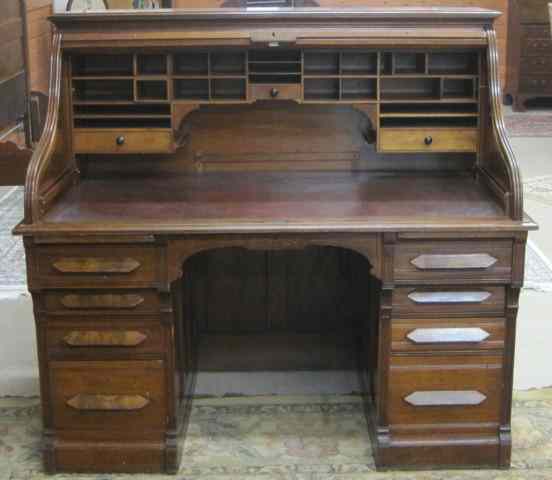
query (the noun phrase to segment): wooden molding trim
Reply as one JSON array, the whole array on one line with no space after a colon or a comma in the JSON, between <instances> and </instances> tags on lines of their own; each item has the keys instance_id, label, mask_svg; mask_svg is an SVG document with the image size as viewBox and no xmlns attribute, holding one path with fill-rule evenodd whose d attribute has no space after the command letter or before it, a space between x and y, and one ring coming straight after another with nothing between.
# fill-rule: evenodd
<instances>
[{"instance_id":1,"label":"wooden molding trim","mask_svg":"<svg viewBox=\"0 0 552 480\"><path fill-rule=\"evenodd\" d=\"M492 130L496 144L503 160L509 180L510 208L509 215L514 220L523 221L523 193L521 176L519 166L512 148L510 144L504 121L502 106L502 94L500 82L498 62L498 53L496 41L496 33L493 27L487 27L485 31L488 43L487 53L487 57L489 73L489 96L491 111Z\"/></svg>"},{"instance_id":2,"label":"wooden molding trim","mask_svg":"<svg viewBox=\"0 0 552 480\"><path fill-rule=\"evenodd\" d=\"M467 390L463 391L416 391L403 398L409 404L416 407L424 407L429 406L433 407L438 406L472 406L479 405L485 401L487 397L480 392L473 390Z\"/></svg>"},{"instance_id":3,"label":"wooden molding trim","mask_svg":"<svg viewBox=\"0 0 552 480\"><path fill-rule=\"evenodd\" d=\"M90 295L70 294L64 296L61 300L61 304L68 309L79 309L83 310L92 309L131 309L135 308L144 302L144 298L137 294L104 294Z\"/></svg>"},{"instance_id":4,"label":"wooden molding trim","mask_svg":"<svg viewBox=\"0 0 552 480\"><path fill-rule=\"evenodd\" d=\"M494 265L498 259L486 253L480 254L423 254L412 259L410 263L420 270L432 270L449 269L453 270L474 269L487 269Z\"/></svg>"},{"instance_id":5,"label":"wooden molding trim","mask_svg":"<svg viewBox=\"0 0 552 480\"><path fill-rule=\"evenodd\" d=\"M112 274L117 273L128 274L138 269L142 265L138 261L132 258L72 258L68 257L55 261L52 265L54 269L61 273Z\"/></svg>"},{"instance_id":6,"label":"wooden molding trim","mask_svg":"<svg viewBox=\"0 0 552 480\"><path fill-rule=\"evenodd\" d=\"M409 299L415 303L420 304L443 304L466 303L481 303L490 298L492 294L486 291L414 291L407 295Z\"/></svg>"},{"instance_id":7,"label":"wooden molding trim","mask_svg":"<svg viewBox=\"0 0 552 480\"><path fill-rule=\"evenodd\" d=\"M468 327L466 328L417 328L408 333L406 336L409 340L415 344L431 344L454 343L479 343L490 337L490 333L478 327Z\"/></svg>"},{"instance_id":8,"label":"wooden molding trim","mask_svg":"<svg viewBox=\"0 0 552 480\"><path fill-rule=\"evenodd\" d=\"M91 394L79 394L66 401L67 405L77 410L84 411L135 411L140 410L147 406L150 402L149 398L139 395L113 395Z\"/></svg>"},{"instance_id":9,"label":"wooden molding trim","mask_svg":"<svg viewBox=\"0 0 552 480\"><path fill-rule=\"evenodd\" d=\"M138 331L72 331L63 338L64 342L71 347L112 347L116 346L121 347L137 347L146 341L147 335Z\"/></svg>"}]
</instances>

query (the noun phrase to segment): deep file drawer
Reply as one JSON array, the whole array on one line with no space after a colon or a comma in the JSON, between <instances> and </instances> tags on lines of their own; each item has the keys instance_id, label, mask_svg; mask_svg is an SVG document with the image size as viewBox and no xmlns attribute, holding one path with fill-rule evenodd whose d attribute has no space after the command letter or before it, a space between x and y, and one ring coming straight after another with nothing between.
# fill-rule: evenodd
<instances>
[{"instance_id":1,"label":"deep file drawer","mask_svg":"<svg viewBox=\"0 0 552 480\"><path fill-rule=\"evenodd\" d=\"M393 315L401 317L422 317L426 315L435 316L483 316L491 314L503 315L505 306L505 286L481 286L463 285L454 287L448 286L440 287L436 286L400 287L394 289L392 303Z\"/></svg>"},{"instance_id":2,"label":"deep file drawer","mask_svg":"<svg viewBox=\"0 0 552 480\"><path fill-rule=\"evenodd\" d=\"M389 377L389 395L387 400L390 424L403 425L426 425L499 422L501 410L501 396L503 391L502 354L498 355L404 356L392 356Z\"/></svg>"},{"instance_id":3,"label":"deep file drawer","mask_svg":"<svg viewBox=\"0 0 552 480\"><path fill-rule=\"evenodd\" d=\"M149 361L92 361L88 362L74 361L51 361L49 365L51 396L54 427L62 429L123 429L128 430L161 429L165 426L167 414L167 402L165 388L165 369L163 361L159 360Z\"/></svg>"}]
</instances>

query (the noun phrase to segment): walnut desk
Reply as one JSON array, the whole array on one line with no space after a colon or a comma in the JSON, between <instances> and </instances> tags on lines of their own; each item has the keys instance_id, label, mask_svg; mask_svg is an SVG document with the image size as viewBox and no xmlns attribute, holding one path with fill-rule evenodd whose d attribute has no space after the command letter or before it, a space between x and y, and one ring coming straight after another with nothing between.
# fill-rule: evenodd
<instances>
[{"instance_id":1,"label":"walnut desk","mask_svg":"<svg viewBox=\"0 0 552 480\"><path fill-rule=\"evenodd\" d=\"M37 330L44 429L44 463L47 471L177 471L204 326L202 317L225 309L234 312L220 328L242 331L302 330L302 322L315 321L333 309L329 327L351 322L377 467L509 466L511 445L510 416L516 320L527 232L537 226L523 214L521 180L503 124L493 21L500 13L478 9L315 9L173 10L145 12L69 13L52 17L55 26L49 112L45 133L31 161L26 182L25 218L15 231L24 238ZM326 288L323 275L302 272L309 286L294 297L293 309L281 299L296 293L278 268L302 269L303 253L315 250L319 263L335 255L349 266L339 281ZM220 284L219 295L191 295L189 285L211 268L218 272L203 285ZM242 323L258 314L259 301L269 296L268 326ZM251 269L245 259L260 253L281 259ZM246 296L236 295L230 273L244 281ZM338 290L345 293L330 308L325 306ZM243 263L230 261L223 255L242 255ZM197 268L197 259L206 259L209 269ZM355 290L355 301L343 300Z\"/></svg>"}]
</instances>

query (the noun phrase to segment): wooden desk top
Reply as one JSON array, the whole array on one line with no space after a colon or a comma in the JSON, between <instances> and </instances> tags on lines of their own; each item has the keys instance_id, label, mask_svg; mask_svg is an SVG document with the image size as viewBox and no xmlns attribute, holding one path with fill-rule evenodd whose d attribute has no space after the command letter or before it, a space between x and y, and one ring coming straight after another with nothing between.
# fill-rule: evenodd
<instances>
[{"instance_id":1,"label":"wooden desk top","mask_svg":"<svg viewBox=\"0 0 552 480\"><path fill-rule=\"evenodd\" d=\"M513 222L506 217L502 208L493 198L485 187L468 177L422 176L377 176L367 173L329 172L279 173L211 173L171 177L86 180L72 188L57 202L40 223L31 227L19 226L18 233L33 231L38 233L82 231L130 233L146 232L181 233L198 232L205 233L305 231L376 231L439 230L456 229L474 230L531 229L532 222Z\"/></svg>"}]
</instances>

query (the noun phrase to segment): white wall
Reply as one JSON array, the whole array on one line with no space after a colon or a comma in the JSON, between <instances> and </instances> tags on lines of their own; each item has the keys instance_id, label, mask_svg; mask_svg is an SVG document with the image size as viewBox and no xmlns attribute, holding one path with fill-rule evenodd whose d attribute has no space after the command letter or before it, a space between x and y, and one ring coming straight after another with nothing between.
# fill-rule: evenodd
<instances>
[{"instance_id":1,"label":"white wall","mask_svg":"<svg viewBox=\"0 0 552 480\"><path fill-rule=\"evenodd\" d=\"M68 0L54 0L54 11L64 11L66 7L67 3Z\"/></svg>"}]
</instances>

